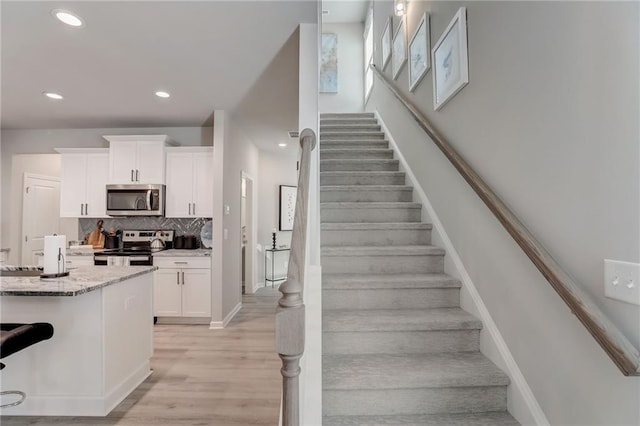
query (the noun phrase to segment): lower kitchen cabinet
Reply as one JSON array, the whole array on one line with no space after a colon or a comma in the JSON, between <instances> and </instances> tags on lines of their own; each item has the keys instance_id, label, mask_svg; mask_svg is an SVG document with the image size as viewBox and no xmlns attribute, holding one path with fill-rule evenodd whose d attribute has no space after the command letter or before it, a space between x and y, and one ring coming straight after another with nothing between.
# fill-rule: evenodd
<instances>
[{"instance_id":1,"label":"lower kitchen cabinet","mask_svg":"<svg viewBox=\"0 0 640 426\"><path fill-rule=\"evenodd\" d=\"M161 317L211 317L211 259L199 257L154 257L154 265L160 267L155 273L154 296L154 316Z\"/></svg>"}]
</instances>

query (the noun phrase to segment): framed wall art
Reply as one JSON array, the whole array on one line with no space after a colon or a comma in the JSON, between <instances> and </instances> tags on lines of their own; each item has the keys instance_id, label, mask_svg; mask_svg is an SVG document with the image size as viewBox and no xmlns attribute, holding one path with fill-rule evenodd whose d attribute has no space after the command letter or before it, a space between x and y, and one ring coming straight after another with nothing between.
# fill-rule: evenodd
<instances>
[{"instance_id":1,"label":"framed wall art","mask_svg":"<svg viewBox=\"0 0 640 426\"><path fill-rule=\"evenodd\" d=\"M430 15L426 12L422 17L414 34L409 43L408 49L409 75L409 86L411 92L416 88L431 66L430 41Z\"/></svg>"},{"instance_id":2,"label":"framed wall art","mask_svg":"<svg viewBox=\"0 0 640 426\"><path fill-rule=\"evenodd\" d=\"M466 12L466 8L462 7L458 11L441 36L435 45L432 51L433 75L434 109L438 110L469 83L468 68L468 58Z\"/></svg>"},{"instance_id":3,"label":"framed wall art","mask_svg":"<svg viewBox=\"0 0 640 426\"><path fill-rule=\"evenodd\" d=\"M297 186L280 185L279 190L279 231L292 231L293 227L297 194Z\"/></svg>"},{"instance_id":4,"label":"framed wall art","mask_svg":"<svg viewBox=\"0 0 640 426\"><path fill-rule=\"evenodd\" d=\"M382 63L381 69L384 70L388 63L391 56L391 52L392 20L391 15L387 20L387 22L381 38L381 43Z\"/></svg>"},{"instance_id":5,"label":"framed wall art","mask_svg":"<svg viewBox=\"0 0 640 426\"><path fill-rule=\"evenodd\" d=\"M392 68L393 80L397 79L399 75L402 68L406 62L406 45L405 24L402 18L394 36L392 46Z\"/></svg>"},{"instance_id":6,"label":"framed wall art","mask_svg":"<svg viewBox=\"0 0 640 426\"><path fill-rule=\"evenodd\" d=\"M321 53L320 74L319 89L320 93L337 93L338 91L338 41L337 34L329 33L323 33L321 39Z\"/></svg>"}]
</instances>

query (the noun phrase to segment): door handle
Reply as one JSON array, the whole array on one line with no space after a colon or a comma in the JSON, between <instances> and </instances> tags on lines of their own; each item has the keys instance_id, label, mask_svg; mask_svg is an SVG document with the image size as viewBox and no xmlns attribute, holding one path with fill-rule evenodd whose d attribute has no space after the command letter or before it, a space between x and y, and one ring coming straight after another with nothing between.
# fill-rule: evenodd
<instances>
[{"instance_id":1,"label":"door handle","mask_svg":"<svg viewBox=\"0 0 640 426\"><path fill-rule=\"evenodd\" d=\"M81 212L80 214L82 217L83 213L83 206L84 206L81 202Z\"/></svg>"},{"instance_id":2,"label":"door handle","mask_svg":"<svg viewBox=\"0 0 640 426\"><path fill-rule=\"evenodd\" d=\"M85 215L88 215L88 203L85 203Z\"/></svg>"},{"instance_id":3,"label":"door handle","mask_svg":"<svg viewBox=\"0 0 640 426\"><path fill-rule=\"evenodd\" d=\"M193 203L193 215L196 215L196 205L197 204Z\"/></svg>"},{"instance_id":4,"label":"door handle","mask_svg":"<svg viewBox=\"0 0 640 426\"><path fill-rule=\"evenodd\" d=\"M180 285L180 272L178 272L180 271L176 272L177 276L177 285Z\"/></svg>"},{"instance_id":5,"label":"door handle","mask_svg":"<svg viewBox=\"0 0 640 426\"><path fill-rule=\"evenodd\" d=\"M182 273L182 285L183 285L185 284L184 271Z\"/></svg>"},{"instance_id":6,"label":"door handle","mask_svg":"<svg viewBox=\"0 0 640 426\"><path fill-rule=\"evenodd\" d=\"M187 203L189 204L189 215L191 215L191 203Z\"/></svg>"},{"instance_id":7,"label":"door handle","mask_svg":"<svg viewBox=\"0 0 640 426\"><path fill-rule=\"evenodd\" d=\"M134 171L135 170L131 169L131 182L134 182Z\"/></svg>"},{"instance_id":8,"label":"door handle","mask_svg":"<svg viewBox=\"0 0 640 426\"><path fill-rule=\"evenodd\" d=\"M139 182L139 170L136 169L136 182Z\"/></svg>"}]
</instances>

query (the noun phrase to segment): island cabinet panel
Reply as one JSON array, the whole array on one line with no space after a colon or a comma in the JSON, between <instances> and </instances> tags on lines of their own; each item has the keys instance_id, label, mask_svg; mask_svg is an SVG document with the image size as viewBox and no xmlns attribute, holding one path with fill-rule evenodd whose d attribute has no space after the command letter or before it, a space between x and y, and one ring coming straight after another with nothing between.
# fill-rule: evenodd
<instances>
[{"instance_id":1,"label":"island cabinet panel","mask_svg":"<svg viewBox=\"0 0 640 426\"><path fill-rule=\"evenodd\" d=\"M106 185L108 177L108 155L105 149L98 153L62 153L61 159L60 217L106 217Z\"/></svg>"},{"instance_id":2,"label":"island cabinet panel","mask_svg":"<svg viewBox=\"0 0 640 426\"><path fill-rule=\"evenodd\" d=\"M211 257L185 257L154 257L154 265L159 268L155 273L154 302L154 315L164 323L173 323L172 317L180 322L188 322L187 318L207 319L211 318Z\"/></svg>"},{"instance_id":3,"label":"island cabinet panel","mask_svg":"<svg viewBox=\"0 0 640 426\"><path fill-rule=\"evenodd\" d=\"M175 218L194 217L213 217L213 153L212 148L204 147L196 148L168 148L166 163L167 195L166 216Z\"/></svg>"},{"instance_id":4,"label":"island cabinet panel","mask_svg":"<svg viewBox=\"0 0 640 426\"><path fill-rule=\"evenodd\" d=\"M3 359L6 366L2 371L1 390L20 389L28 395L23 404L3 410L3 415L63 416L105 416L151 374L150 359L153 353L153 318L152 314L153 270L143 267L114 268L100 267L81 267L71 272L70 278L62 278L53 282L30 281L26 284L14 278L1 277L0 282L0 305L3 321L18 323L49 322L55 329L52 337ZM77 285L84 281L86 288Z\"/></svg>"}]
</instances>

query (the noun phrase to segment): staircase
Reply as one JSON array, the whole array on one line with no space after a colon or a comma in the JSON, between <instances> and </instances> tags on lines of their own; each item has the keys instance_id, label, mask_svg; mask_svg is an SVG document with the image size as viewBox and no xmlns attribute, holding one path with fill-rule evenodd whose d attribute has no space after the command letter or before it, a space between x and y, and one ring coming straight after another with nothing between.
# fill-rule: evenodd
<instances>
[{"instance_id":1,"label":"staircase","mask_svg":"<svg viewBox=\"0 0 640 426\"><path fill-rule=\"evenodd\" d=\"M508 377L479 352L480 321L459 308L460 282L444 273L444 250L431 245L431 224L421 223L421 204L413 202L413 188L405 185L405 178L373 114L322 114L320 135L321 232L323 283L323 425L374 425L518 425L506 410Z\"/></svg>"}]
</instances>

